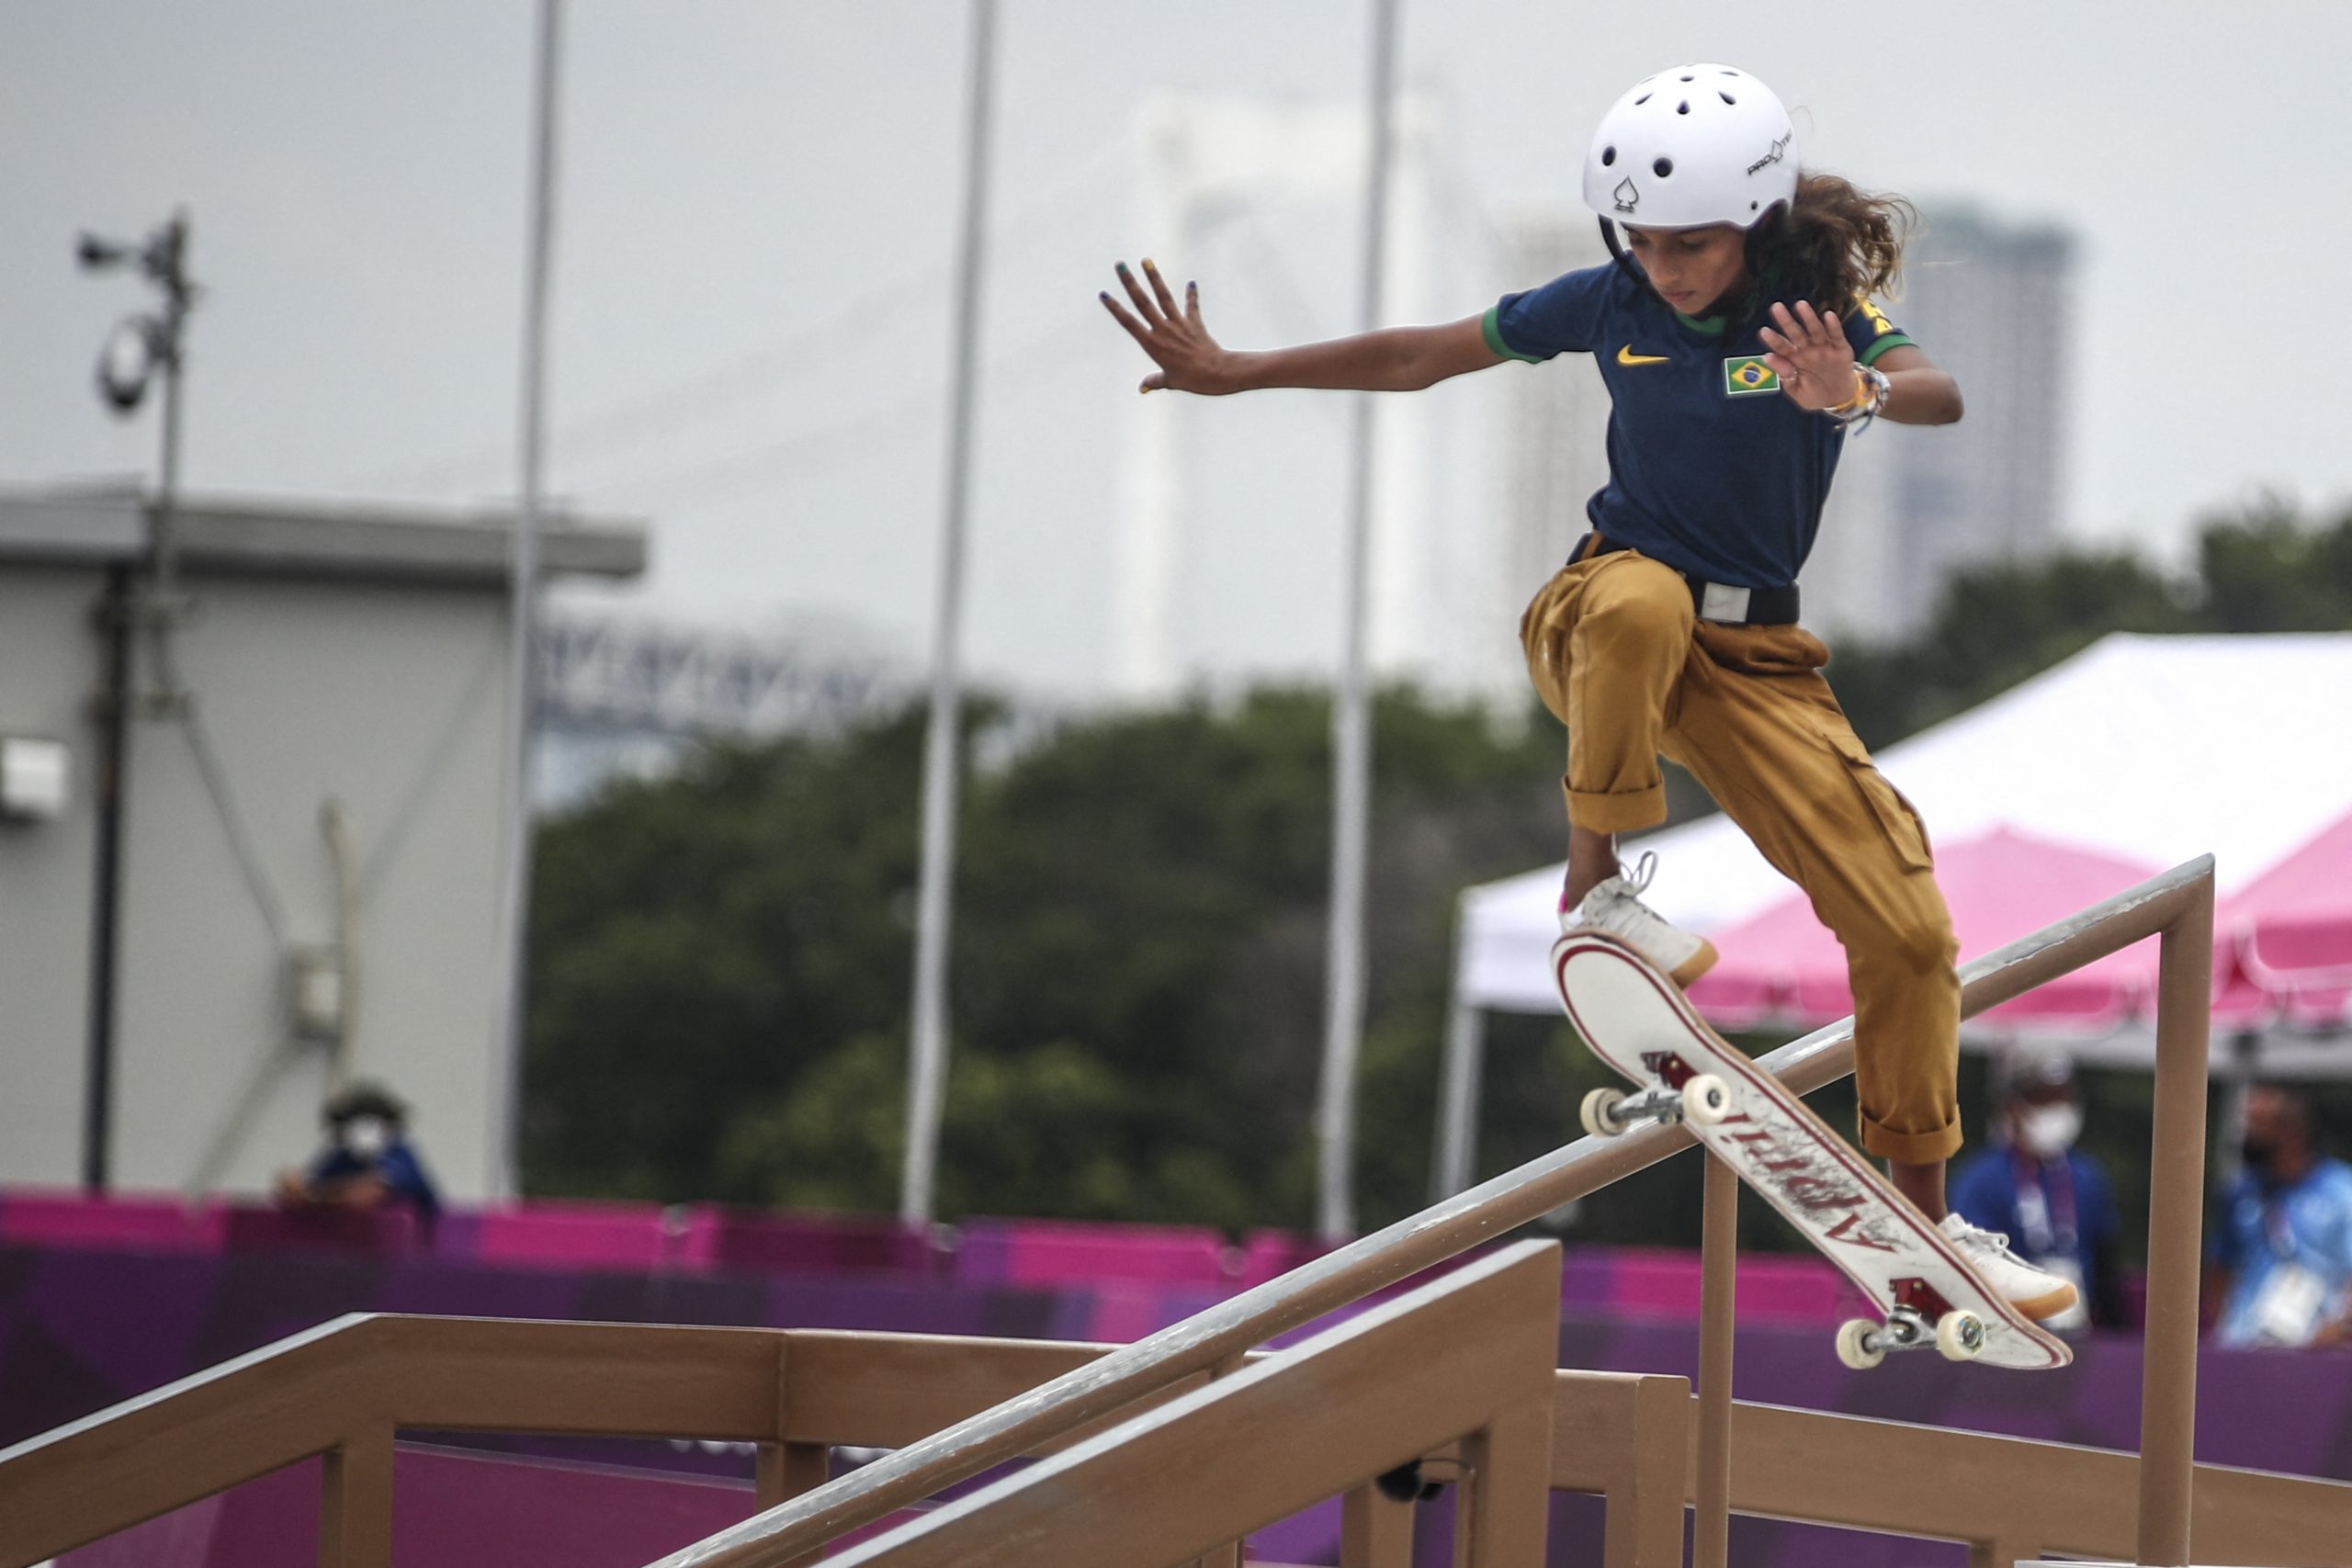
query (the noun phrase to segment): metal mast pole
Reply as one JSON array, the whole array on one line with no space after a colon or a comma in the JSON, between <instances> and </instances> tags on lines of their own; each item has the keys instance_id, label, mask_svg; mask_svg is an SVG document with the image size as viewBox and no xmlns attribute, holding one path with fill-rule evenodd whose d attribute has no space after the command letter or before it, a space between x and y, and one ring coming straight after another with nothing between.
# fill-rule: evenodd
<instances>
[{"instance_id":1,"label":"metal mast pole","mask_svg":"<svg viewBox=\"0 0 2352 1568\"><path fill-rule=\"evenodd\" d=\"M540 0L537 31L534 133L518 423L519 506L512 538L503 864L494 939L495 996L491 1169L494 1190L510 1196L520 1189L519 1134L525 1033L527 919L532 865L530 791L536 676L534 659L539 597L539 549L545 438L545 383L555 178L560 0Z\"/></svg>"},{"instance_id":2,"label":"metal mast pole","mask_svg":"<svg viewBox=\"0 0 2352 1568\"><path fill-rule=\"evenodd\" d=\"M183 322L193 295L185 272L190 224L186 209L176 210L165 229L164 243L168 259L164 323L160 358L163 379L159 472L153 537L153 624L156 629L159 695L168 703L178 695L175 673L170 664L167 630L179 611L177 497L181 446L180 398L183 365Z\"/></svg>"},{"instance_id":3,"label":"metal mast pole","mask_svg":"<svg viewBox=\"0 0 2352 1568\"><path fill-rule=\"evenodd\" d=\"M157 370L163 382L159 464L155 500L150 515L148 581L139 587L128 567L112 567L99 617L107 644L105 684L92 705L101 728L95 795L97 810L83 1172L85 1188L103 1192L110 1181L117 969L123 874L120 846L127 795L128 761L133 716L165 720L187 717L189 710L176 674L171 632L186 615L188 604L179 588L177 525L185 324L198 291L187 272L191 222L182 207L138 248L85 231L76 249L83 268L105 270L132 260L164 299L160 316L130 318L116 330L136 333L143 357L136 375L121 376L109 352L102 355L97 378L103 398L119 415L133 413ZM135 640L141 629L148 635L152 665L147 694L135 694Z\"/></svg>"},{"instance_id":4,"label":"metal mast pole","mask_svg":"<svg viewBox=\"0 0 2352 1568\"><path fill-rule=\"evenodd\" d=\"M1345 641L1333 717L1334 818L1324 1050L1317 1114L1319 1140L1318 1233L1327 1239L1345 1238L1355 1229L1352 1184L1355 1084L1365 990L1363 919L1369 828L1372 735L1365 646L1374 445L1374 394L1363 393L1354 409L1351 513L1344 546ZM1378 324L1381 310L1398 0L1374 0L1368 169L1361 323L1367 332Z\"/></svg>"},{"instance_id":5,"label":"metal mast pole","mask_svg":"<svg viewBox=\"0 0 2352 1568\"><path fill-rule=\"evenodd\" d=\"M948 453L940 566L934 619L932 694L922 798L922 853L908 1100L900 1216L910 1225L929 1224L933 1214L948 1043L946 990L960 753L960 638L969 499L975 378L996 8L995 0L973 0L964 190L952 355Z\"/></svg>"}]
</instances>

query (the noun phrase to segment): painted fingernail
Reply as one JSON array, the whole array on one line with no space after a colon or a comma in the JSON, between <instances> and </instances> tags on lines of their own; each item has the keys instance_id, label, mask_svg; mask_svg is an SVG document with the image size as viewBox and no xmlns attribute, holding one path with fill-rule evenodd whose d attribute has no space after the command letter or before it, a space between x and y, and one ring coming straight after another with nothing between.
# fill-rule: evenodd
<instances>
[{"instance_id":1,"label":"painted fingernail","mask_svg":"<svg viewBox=\"0 0 2352 1568\"><path fill-rule=\"evenodd\" d=\"M1128 265L1123 260L1115 265L1115 270L1122 275L1125 275L1129 270Z\"/></svg>"}]
</instances>

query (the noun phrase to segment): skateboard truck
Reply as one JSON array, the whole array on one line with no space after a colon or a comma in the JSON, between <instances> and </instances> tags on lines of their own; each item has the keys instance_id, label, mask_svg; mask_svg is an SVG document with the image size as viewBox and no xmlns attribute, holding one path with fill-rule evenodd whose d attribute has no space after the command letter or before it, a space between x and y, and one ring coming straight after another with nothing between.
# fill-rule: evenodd
<instances>
[{"instance_id":1,"label":"skateboard truck","mask_svg":"<svg viewBox=\"0 0 2352 1568\"><path fill-rule=\"evenodd\" d=\"M1986 1326L1976 1312L1953 1309L1948 1301L1924 1280L1906 1278L1890 1281L1894 1301L1883 1324L1856 1318L1841 1324L1836 1337L1836 1351L1842 1363L1855 1370L1868 1370L1880 1364L1888 1353L1932 1347L1949 1360L1972 1360L1985 1348Z\"/></svg>"},{"instance_id":2,"label":"skateboard truck","mask_svg":"<svg viewBox=\"0 0 2352 1568\"><path fill-rule=\"evenodd\" d=\"M1715 1074L1695 1072L1679 1056L1669 1053L1647 1053L1643 1057L1644 1066L1657 1076L1659 1082L1632 1094L1611 1088L1596 1089L1586 1095L1580 1106L1580 1122L1588 1134L1612 1138L1648 1122L1672 1123L1685 1121L1708 1127L1722 1122L1732 1109L1728 1086Z\"/></svg>"}]
</instances>

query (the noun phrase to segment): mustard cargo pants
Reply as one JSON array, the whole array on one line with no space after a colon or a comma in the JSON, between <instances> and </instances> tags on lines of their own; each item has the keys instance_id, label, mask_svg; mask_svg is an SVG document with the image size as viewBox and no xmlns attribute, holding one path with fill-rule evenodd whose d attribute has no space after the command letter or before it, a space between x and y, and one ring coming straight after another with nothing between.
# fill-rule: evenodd
<instances>
[{"instance_id":1,"label":"mustard cargo pants","mask_svg":"<svg viewBox=\"0 0 2352 1568\"><path fill-rule=\"evenodd\" d=\"M1934 878L1927 832L1906 800L1879 774L1819 671L1829 657L1822 641L1796 626L1745 626L1697 621L1686 580L1663 564L1628 550L1572 561L1539 592L1521 621L1521 639L1534 685L1568 730L1567 809L1575 826L1611 834L1656 825L1667 817L1659 755L1689 770L1772 864L1805 892L1816 915L1846 949L1856 1009L1856 1074L1862 1145L1871 1153L1904 1164L1948 1159L1962 1145L1956 1088L1959 995L1951 920Z\"/></svg>"}]
</instances>

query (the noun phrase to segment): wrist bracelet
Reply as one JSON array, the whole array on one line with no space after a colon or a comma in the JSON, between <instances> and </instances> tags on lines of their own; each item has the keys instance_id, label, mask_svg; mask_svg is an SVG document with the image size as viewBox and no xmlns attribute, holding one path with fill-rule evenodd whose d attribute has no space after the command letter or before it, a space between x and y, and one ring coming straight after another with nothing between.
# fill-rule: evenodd
<instances>
[{"instance_id":1,"label":"wrist bracelet","mask_svg":"<svg viewBox=\"0 0 2352 1568\"><path fill-rule=\"evenodd\" d=\"M1891 395L1892 386L1886 375L1874 367L1857 362L1854 367L1860 386L1855 396L1847 402L1821 411L1830 418L1857 434L1883 410Z\"/></svg>"}]
</instances>

